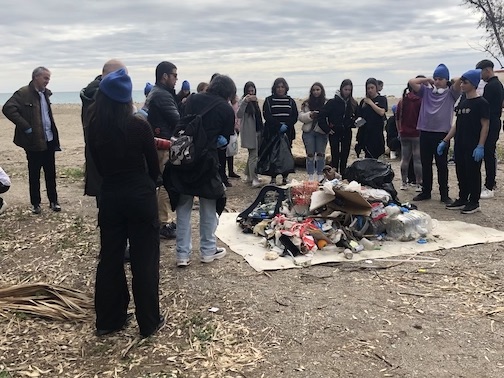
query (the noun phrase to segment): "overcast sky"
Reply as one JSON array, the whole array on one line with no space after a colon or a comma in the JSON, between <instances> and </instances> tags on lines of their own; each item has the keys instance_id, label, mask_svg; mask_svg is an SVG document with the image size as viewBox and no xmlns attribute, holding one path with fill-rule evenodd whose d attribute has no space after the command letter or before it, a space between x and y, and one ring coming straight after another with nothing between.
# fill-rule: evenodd
<instances>
[{"instance_id":1,"label":"overcast sky","mask_svg":"<svg viewBox=\"0 0 504 378\"><path fill-rule=\"evenodd\" d=\"M57 0L28 0L2 7L0 15L1 54L0 63L0 92L11 92L30 81L32 69L42 64L52 71L50 87L53 91L78 91L100 73L104 62L111 58L120 58L127 65L136 90L143 89L146 81L154 82L154 70L159 61L168 60L177 65L179 74L178 88L184 79L189 80L193 90L200 81L207 81L214 72L229 74L235 81L240 95L245 81L252 80L259 87L270 87L275 77L284 76L291 87L305 86L308 90L313 81L320 81L327 86L338 85L345 78L351 78L355 85L362 86L368 76L384 80L386 93L387 84L400 84L419 74L431 75L437 64L443 62L449 67L452 76L458 76L487 56L471 47L482 43L483 32L476 27L479 16L460 5L461 0L401 0L385 1L258 0L252 1L184 0L93 0L79 1Z\"/></svg>"}]
</instances>

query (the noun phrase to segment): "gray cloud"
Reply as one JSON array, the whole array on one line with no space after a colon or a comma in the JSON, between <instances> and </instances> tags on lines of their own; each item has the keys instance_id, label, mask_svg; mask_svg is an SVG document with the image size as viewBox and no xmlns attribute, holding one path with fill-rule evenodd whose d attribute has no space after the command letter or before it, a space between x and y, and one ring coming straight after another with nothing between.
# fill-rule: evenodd
<instances>
[{"instance_id":1,"label":"gray cloud","mask_svg":"<svg viewBox=\"0 0 504 378\"><path fill-rule=\"evenodd\" d=\"M115 57L125 60L136 86L142 87L146 80L152 81L155 66L162 60L170 60L177 64L182 77L194 82L206 80L215 71L231 74L239 86L251 78L260 86L269 87L275 77L283 75L294 85L310 87L312 80L322 80L335 84L348 75L360 82L370 75L382 78L387 82L403 82L418 72L429 72L442 60L457 72L470 67L484 55L469 47L477 45L482 33L476 30L477 17L459 5L459 0L409 2L387 1L340 1L336 2L296 0L285 2L258 0L252 3L198 0L180 3L151 0L130 3L118 0L74 2L59 0L31 0L0 14L0 32L3 37L2 58L0 62L0 92L9 92L26 83L32 69L42 63L53 71L52 90L77 90L93 78L107 59Z\"/></svg>"}]
</instances>

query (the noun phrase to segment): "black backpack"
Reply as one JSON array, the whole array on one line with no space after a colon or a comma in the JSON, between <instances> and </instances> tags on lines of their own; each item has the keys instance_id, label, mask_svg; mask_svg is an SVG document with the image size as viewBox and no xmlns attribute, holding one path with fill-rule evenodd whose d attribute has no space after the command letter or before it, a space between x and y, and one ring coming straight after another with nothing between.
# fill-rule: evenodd
<instances>
[{"instance_id":1,"label":"black backpack","mask_svg":"<svg viewBox=\"0 0 504 378\"><path fill-rule=\"evenodd\" d=\"M183 117L178 121L174 131L174 135L170 139L172 143L169 152L169 157L167 162L172 168L187 171L191 170L198 166L202 160L206 158L208 151L208 142L206 133L202 121L202 117L209 111L217 105L220 99L216 99L203 109L200 114L190 114Z\"/></svg>"}]
</instances>

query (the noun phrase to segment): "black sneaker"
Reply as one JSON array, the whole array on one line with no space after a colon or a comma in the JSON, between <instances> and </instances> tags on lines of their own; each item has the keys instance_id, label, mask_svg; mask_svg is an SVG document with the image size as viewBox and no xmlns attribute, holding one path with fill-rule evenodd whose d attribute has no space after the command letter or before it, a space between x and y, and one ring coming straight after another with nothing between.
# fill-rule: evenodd
<instances>
[{"instance_id":1,"label":"black sneaker","mask_svg":"<svg viewBox=\"0 0 504 378\"><path fill-rule=\"evenodd\" d=\"M49 207L50 207L51 210L55 212L59 212L61 211L61 207L58 202L51 202Z\"/></svg>"},{"instance_id":2,"label":"black sneaker","mask_svg":"<svg viewBox=\"0 0 504 378\"><path fill-rule=\"evenodd\" d=\"M481 210L480 209L479 204L468 202L461 211L462 214L472 214L477 212Z\"/></svg>"},{"instance_id":3,"label":"black sneaker","mask_svg":"<svg viewBox=\"0 0 504 378\"><path fill-rule=\"evenodd\" d=\"M225 181L224 182L225 187L232 187L232 184L227 180Z\"/></svg>"},{"instance_id":4,"label":"black sneaker","mask_svg":"<svg viewBox=\"0 0 504 378\"><path fill-rule=\"evenodd\" d=\"M160 237L164 238L165 239L175 239L176 237L176 225L172 222L161 227L160 230Z\"/></svg>"},{"instance_id":5,"label":"black sneaker","mask_svg":"<svg viewBox=\"0 0 504 378\"><path fill-rule=\"evenodd\" d=\"M40 205L34 205L33 207L32 205L32 210L31 210L33 214L40 214L42 210L41 209Z\"/></svg>"},{"instance_id":6,"label":"black sneaker","mask_svg":"<svg viewBox=\"0 0 504 378\"><path fill-rule=\"evenodd\" d=\"M459 210L463 209L466 206L467 202L460 199L456 199L455 201L451 203L446 205L446 209L455 210Z\"/></svg>"},{"instance_id":7,"label":"black sneaker","mask_svg":"<svg viewBox=\"0 0 504 378\"><path fill-rule=\"evenodd\" d=\"M452 204L453 202L453 200L448 196L441 196L441 197L440 201L446 205Z\"/></svg>"},{"instance_id":8,"label":"black sneaker","mask_svg":"<svg viewBox=\"0 0 504 378\"><path fill-rule=\"evenodd\" d=\"M421 192L421 193L414 197L413 200L414 201L418 201L429 200L431 199L431 195L423 192Z\"/></svg>"},{"instance_id":9,"label":"black sneaker","mask_svg":"<svg viewBox=\"0 0 504 378\"><path fill-rule=\"evenodd\" d=\"M232 172L228 174L228 177L231 178L236 178L238 179L242 177L234 172Z\"/></svg>"}]
</instances>

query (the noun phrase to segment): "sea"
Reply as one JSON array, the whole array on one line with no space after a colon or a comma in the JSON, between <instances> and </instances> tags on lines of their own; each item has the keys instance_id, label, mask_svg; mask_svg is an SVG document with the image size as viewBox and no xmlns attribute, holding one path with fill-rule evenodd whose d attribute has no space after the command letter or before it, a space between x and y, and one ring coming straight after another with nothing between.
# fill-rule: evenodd
<instances>
[{"instance_id":1,"label":"sea","mask_svg":"<svg viewBox=\"0 0 504 378\"><path fill-rule=\"evenodd\" d=\"M81 104L79 93L79 91L73 92L61 92L53 91L53 95L51 97L51 104ZM404 88L404 85L394 84L385 85L382 95L400 97ZM288 94L295 99L303 99L308 97L309 87L290 87ZM132 93L133 101L137 103L143 103L145 99L143 90L134 90ZM266 88L257 88L257 95L260 99L264 99L271 94L271 87ZM354 85L354 97L359 98L364 97L365 93L364 85ZM335 86L325 86L326 94L326 98L332 98L337 90L339 89L339 85ZM0 105L3 105L12 95L12 93L0 93ZM241 98L241 88L237 93Z\"/></svg>"}]
</instances>

